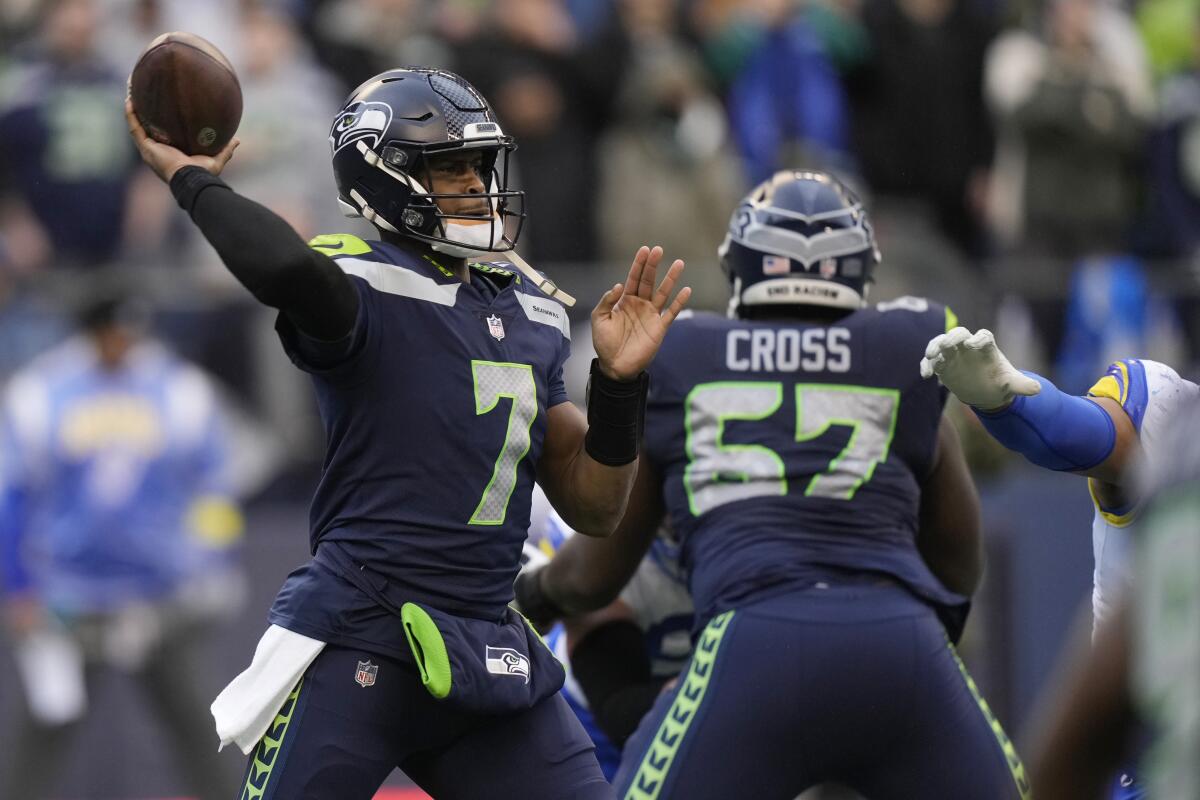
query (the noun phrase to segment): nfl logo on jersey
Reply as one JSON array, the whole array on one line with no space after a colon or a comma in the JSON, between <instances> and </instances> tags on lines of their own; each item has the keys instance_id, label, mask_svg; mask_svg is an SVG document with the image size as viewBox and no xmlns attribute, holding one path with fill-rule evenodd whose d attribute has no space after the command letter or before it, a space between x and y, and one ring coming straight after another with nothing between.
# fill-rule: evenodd
<instances>
[{"instance_id":1,"label":"nfl logo on jersey","mask_svg":"<svg viewBox=\"0 0 1200 800\"><path fill-rule=\"evenodd\" d=\"M364 688L371 686L375 684L379 665L375 665L368 660L358 662L354 681Z\"/></svg>"},{"instance_id":2,"label":"nfl logo on jersey","mask_svg":"<svg viewBox=\"0 0 1200 800\"><path fill-rule=\"evenodd\" d=\"M837 268L837 261L833 258L825 258L820 261L819 266L819 275L825 279L830 279L836 274Z\"/></svg>"},{"instance_id":3,"label":"nfl logo on jersey","mask_svg":"<svg viewBox=\"0 0 1200 800\"><path fill-rule=\"evenodd\" d=\"M496 315L490 315L486 320L490 334L498 341L503 339L505 335L504 327L501 318Z\"/></svg>"}]
</instances>

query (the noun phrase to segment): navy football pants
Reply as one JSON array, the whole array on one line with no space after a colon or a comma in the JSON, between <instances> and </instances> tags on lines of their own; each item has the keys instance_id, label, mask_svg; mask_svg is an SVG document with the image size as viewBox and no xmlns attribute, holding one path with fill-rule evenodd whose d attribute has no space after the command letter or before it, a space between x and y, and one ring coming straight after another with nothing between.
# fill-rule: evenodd
<instances>
[{"instance_id":1,"label":"navy football pants","mask_svg":"<svg viewBox=\"0 0 1200 800\"><path fill-rule=\"evenodd\" d=\"M608 800L613 792L599 769L591 742L559 692L518 715L477 716L449 709L426 692L412 664L357 650L327 646L312 664L249 759L240 800L369 800L394 767L399 767L436 800L511 798L554 798L564 800ZM373 685L361 686L355 680L360 660L378 666Z\"/></svg>"},{"instance_id":2,"label":"navy football pants","mask_svg":"<svg viewBox=\"0 0 1200 800\"><path fill-rule=\"evenodd\" d=\"M858 584L808 588L717 615L700 635L691 661L674 690L663 695L627 744L614 786L626 800L736 798L791 800L805 788L824 782L839 782L874 800L1005 800L1029 797L1025 773L1018 756L963 667L932 610L899 586Z\"/></svg>"}]
</instances>

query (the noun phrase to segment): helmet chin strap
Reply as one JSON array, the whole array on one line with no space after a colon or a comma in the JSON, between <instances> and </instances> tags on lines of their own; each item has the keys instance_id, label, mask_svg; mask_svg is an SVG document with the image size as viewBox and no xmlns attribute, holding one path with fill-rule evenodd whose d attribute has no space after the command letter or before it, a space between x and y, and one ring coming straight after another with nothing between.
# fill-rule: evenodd
<instances>
[{"instance_id":1,"label":"helmet chin strap","mask_svg":"<svg viewBox=\"0 0 1200 800\"><path fill-rule=\"evenodd\" d=\"M444 237L455 241L430 243L431 249L457 258L470 258L486 251L494 251L503 240L503 227L497 218L493 217L491 222L477 222L473 223L447 222L443 224Z\"/></svg>"},{"instance_id":2,"label":"helmet chin strap","mask_svg":"<svg viewBox=\"0 0 1200 800\"><path fill-rule=\"evenodd\" d=\"M383 217L376 212L356 190L351 190L350 193L351 198L359 207L358 215L364 218L381 229L397 234L402 233Z\"/></svg>"}]
</instances>

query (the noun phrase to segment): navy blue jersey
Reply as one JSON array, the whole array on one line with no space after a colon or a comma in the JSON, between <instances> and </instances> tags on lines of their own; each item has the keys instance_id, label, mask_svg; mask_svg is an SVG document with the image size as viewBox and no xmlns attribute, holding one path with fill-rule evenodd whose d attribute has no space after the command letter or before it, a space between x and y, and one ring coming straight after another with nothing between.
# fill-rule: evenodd
<instances>
[{"instance_id":1,"label":"navy blue jersey","mask_svg":"<svg viewBox=\"0 0 1200 800\"><path fill-rule=\"evenodd\" d=\"M412 600L466 616L498 618L509 601L529 521L531 489L546 430L546 409L567 400L561 370L570 350L566 312L504 264L472 264L470 285L436 263L389 244L329 235L312 242L351 276L360 297L358 316L344 355L332 364L312 356L321 349L281 317L279 331L291 360L312 375L327 439L327 454L310 515L312 551L370 594L400 604Z\"/></svg>"},{"instance_id":2,"label":"navy blue jersey","mask_svg":"<svg viewBox=\"0 0 1200 800\"><path fill-rule=\"evenodd\" d=\"M921 485L931 468L946 392L936 381L920 379L919 363L929 339L945 331L950 314L944 307L915 297L854 311L832 325L734 320L707 314L681 318L671 328L653 364L646 420L645 452L664 478L664 498L674 530L681 536L699 623L722 611L811 579L823 569L873 571L891 575L927 601L954 606L964 599L944 589L919 556L915 545Z\"/></svg>"}]
</instances>

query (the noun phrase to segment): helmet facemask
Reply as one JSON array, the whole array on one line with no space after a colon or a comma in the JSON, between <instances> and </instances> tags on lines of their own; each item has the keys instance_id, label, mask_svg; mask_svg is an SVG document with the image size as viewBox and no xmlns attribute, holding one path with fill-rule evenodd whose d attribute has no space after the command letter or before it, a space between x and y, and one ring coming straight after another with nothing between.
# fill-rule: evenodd
<instances>
[{"instance_id":1,"label":"helmet facemask","mask_svg":"<svg viewBox=\"0 0 1200 800\"><path fill-rule=\"evenodd\" d=\"M403 208L372 208L368 200L351 192L352 204L342 203L344 209L354 216L363 216L383 230L424 241L434 250L454 257L467 258L486 252L506 252L514 248L525 219L524 192L507 189L510 153L516 148L506 136L483 143L457 143L453 146L437 148L410 148L401 143L385 146L378 155L362 141L356 145L365 160L382 172L386 180L399 182L408 198ZM487 192L429 192L429 162L439 156L468 149L483 151L480 178ZM479 213L449 212L442 208L466 200L483 200L488 210Z\"/></svg>"}]
</instances>

